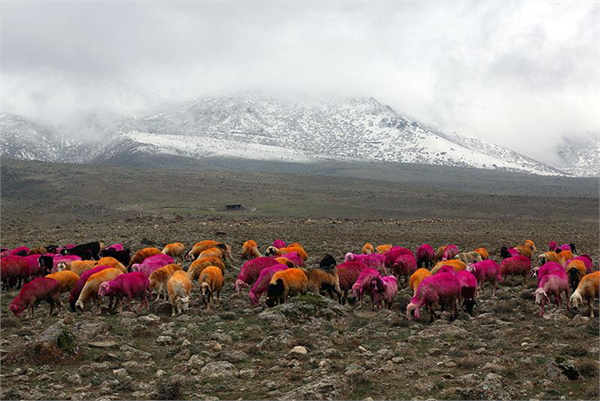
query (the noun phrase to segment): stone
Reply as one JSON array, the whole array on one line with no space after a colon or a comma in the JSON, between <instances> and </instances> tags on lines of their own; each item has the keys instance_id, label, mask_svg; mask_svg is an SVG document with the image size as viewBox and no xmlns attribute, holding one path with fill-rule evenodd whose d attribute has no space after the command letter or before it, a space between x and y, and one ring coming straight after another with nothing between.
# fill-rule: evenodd
<instances>
[{"instance_id":1,"label":"stone","mask_svg":"<svg viewBox=\"0 0 600 401\"><path fill-rule=\"evenodd\" d=\"M308 350L305 347L301 346L295 346L289 353L301 355L306 355L308 354Z\"/></svg>"},{"instance_id":2,"label":"stone","mask_svg":"<svg viewBox=\"0 0 600 401\"><path fill-rule=\"evenodd\" d=\"M225 361L219 361L217 362L211 362L207 364L202 367L201 372L203 374L207 377L232 377L237 375L237 370L233 364L229 362Z\"/></svg>"},{"instance_id":3,"label":"stone","mask_svg":"<svg viewBox=\"0 0 600 401\"><path fill-rule=\"evenodd\" d=\"M117 346L118 344L114 341L98 341L96 342L90 342L88 343L89 347L94 348L112 348Z\"/></svg>"},{"instance_id":4,"label":"stone","mask_svg":"<svg viewBox=\"0 0 600 401\"><path fill-rule=\"evenodd\" d=\"M156 341L157 344L162 345L168 345L172 343L173 342L173 338L169 336L159 336Z\"/></svg>"}]
</instances>

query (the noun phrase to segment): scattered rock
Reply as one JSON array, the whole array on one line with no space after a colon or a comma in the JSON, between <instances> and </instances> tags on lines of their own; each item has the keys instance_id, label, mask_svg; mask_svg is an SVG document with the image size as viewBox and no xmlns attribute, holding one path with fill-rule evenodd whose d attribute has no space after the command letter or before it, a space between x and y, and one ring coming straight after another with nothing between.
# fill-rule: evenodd
<instances>
[{"instance_id":1,"label":"scattered rock","mask_svg":"<svg viewBox=\"0 0 600 401\"><path fill-rule=\"evenodd\" d=\"M160 336L156 339L156 343L160 345L168 345L172 344L173 340L173 338L169 336Z\"/></svg>"},{"instance_id":2,"label":"scattered rock","mask_svg":"<svg viewBox=\"0 0 600 401\"><path fill-rule=\"evenodd\" d=\"M90 342L88 343L89 347L94 348L109 348L116 347L118 344L114 341L98 341L96 342Z\"/></svg>"},{"instance_id":3,"label":"scattered rock","mask_svg":"<svg viewBox=\"0 0 600 401\"><path fill-rule=\"evenodd\" d=\"M237 375L237 370L233 364L229 362L225 361L220 361L216 362L211 362L207 364L202 367L201 372L208 377L232 377Z\"/></svg>"},{"instance_id":4,"label":"scattered rock","mask_svg":"<svg viewBox=\"0 0 600 401\"><path fill-rule=\"evenodd\" d=\"M308 352L306 348L302 346L295 346L290 352L291 354L306 355L307 355Z\"/></svg>"}]
</instances>

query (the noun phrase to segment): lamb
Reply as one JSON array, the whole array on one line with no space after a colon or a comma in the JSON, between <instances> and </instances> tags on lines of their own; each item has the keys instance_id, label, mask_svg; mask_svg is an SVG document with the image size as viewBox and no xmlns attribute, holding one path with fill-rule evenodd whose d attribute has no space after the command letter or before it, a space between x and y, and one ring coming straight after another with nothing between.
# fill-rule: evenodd
<instances>
[{"instance_id":1,"label":"lamb","mask_svg":"<svg viewBox=\"0 0 600 401\"><path fill-rule=\"evenodd\" d=\"M477 304L475 300L478 286L478 281L476 277L471 273L465 270L454 272L456 278L460 285L461 290L460 296L467 311L469 315L473 316L472 315L473 307Z\"/></svg>"},{"instance_id":2,"label":"lamb","mask_svg":"<svg viewBox=\"0 0 600 401\"><path fill-rule=\"evenodd\" d=\"M162 254L156 254L158 255L151 256L145 259L142 264L133 264L131 267L132 272L139 271L143 272L148 277L156 270L161 267L165 266L174 262L172 257Z\"/></svg>"},{"instance_id":3,"label":"lamb","mask_svg":"<svg viewBox=\"0 0 600 401\"><path fill-rule=\"evenodd\" d=\"M413 292L413 295L416 294L417 290L418 287L423 280L427 277L431 276L433 274L428 269L424 268L418 268L410 277L409 282L409 286Z\"/></svg>"},{"instance_id":4,"label":"lamb","mask_svg":"<svg viewBox=\"0 0 600 401\"><path fill-rule=\"evenodd\" d=\"M370 242L369 244L368 242L364 244L361 250L361 253L364 254L373 254L375 251L374 247Z\"/></svg>"},{"instance_id":5,"label":"lamb","mask_svg":"<svg viewBox=\"0 0 600 401\"><path fill-rule=\"evenodd\" d=\"M434 274L437 273L439 269L443 266L449 266L453 267L455 271L465 270L467 266L465 263L460 260L454 259L450 259L452 260L447 260L438 262L433 268L431 271L433 275Z\"/></svg>"},{"instance_id":6,"label":"lamb","mask_svg":"<svg viewBox=\"0 0 600 401\"><path fill-rule=\"evenodd\" d=\"M51 316L55 304L57 305L59 310L62 306L60 299L59 284L56 280L44 277L39 277L28 283L24 284L19 293L12 301L9 305L9 309L15 316L20 317L24 310L29 310L26 314L25 318L34 317L34 307L40 302L46 300L50 306L49 316Z\"/></svg>"},{"instance_id":7,"label":"lamb","mask_svg":"<svg viewBox=\"0 0 600 401\"><path fill-rule=\"evenodd\" d=\"M334 264L332 269L326 268L315 268L307 271L308 282L307 291L322 295L323 292L327 292L332 299L340 300L342 295L339 283L339 278Z\"/></svg>"},{"instance_id":8,"label":"lamb","mask_svg":"<svg viewBox=\"0 0 600 401\"><path fill-rule=\"evenodd\" d=\"M573 259L567 263L564 269L568 276L569 284L574 292L578 286L580 281L587 274L587 269L585 264L582 260Z\"/></svg>"},{"instance_id":9,"label":"lamb","mask_svg":"<svg viewBox=\"0 0 600 401\"><path fill-rule=\"evenodd\" d=\"M306 294L308 290L308 278L303 269L295 268L291 268L277 272L272 277L267 290L267 297L266 302L268 307L272 307L278 304L282 304L286 302L288 297L298 294Z\"/></svg>"},{"instance_id":10,"label":"lamb","mask_svg":"<svg viewBox=\"0 0 600 401\"><path fill-rule=\"evenodd\" d=\"M200 290L203 303L206 305L207 310L210 310L210 305L214 294L216 293L216 306L219 307L220 292L224 283L223 275L221 269L215 266L209 266L202 271L199 278Z\"/></svg>"},{"instance_id":11,"label":"lamb","mask_svg":"<svg viewBox=\"0 0 600 401\"><path fill-rule=\"evenodd\" d=\"M451 244L452 245L447 245L442 255L442 260L449 260L453 259L458 255L460 251L457 245Z\"/></svg>"},{"instance_id":12,"label":"lamb","mask_svg":"<svg viewBox=\"0 0 600 401\"><path fill-rule=\"evenodd\" d=\"M104 282L110 281L120 275L124 274L120 270L113 268L107 268L109 269L102 270L90 276L87 280L75 304L75 307L83 311L86 305L90 300L94 300L96 305L96 313L100 312L100 308L98 296L98 292L101 284Z\"/></svg>"},{"instance_id":13,"label":"lamb","mask_svg":"<svg viewBox=\"0 0 600 401\"><path fill-rule=\"evenodd\" d=\"M599 297L600 272L596 271L583 277L574 293L571 295L570 302L574 310L577 310L578 306L586 300L588 304L589 312L591 318L594 318L594 309L592 304L594 299Z\"/></svg>"},{"instance_id":14,"label":"lamb","mask_svg":"<svg viewBox=\"0 0 600 401\"><path fill-rule=\"evenodd\" d=\"M265 254L268 256L272 255L279 256L283 256L288 253L295 252L299 254L301 258L305 261L308 259L308 255L304 250L302 247L294 247L290 246L282 248L276 248L272 246L271 246L266 250Z\"/></svg>"},{"instance_id":15,"label":"lamb","mask_svg":"<svg viewBox=\"0 0 600 401\"><path fill-rule=\"evenodd\" d=\"M116 297L119 307L119 314L122 315L123 309L123 299L125 300L129 309L131 299L136 298L141 298L140 312L145 305L149 311L149 307L147 298L149 290L149 279L141 272L131 272L133 273L120 274L110 281L106 281L100 284L98 291L98 297L103 297L107 296ZM105 271L96 274L106 273ZM89 279L92 280L93 276Z\"/></svg>"},{"instance_id":16,"label":"lamb","mask_svg":"<svg viewBox=\"0 0 600 401\"><path fill-rule=\"evenodd\" d=\"M163 248L162 253L171 256L174 260L178 260L182 264L184 259L183 255L185 250L185 245L182 243L171 243L169 244L168 244Z\"/></svg>"},{"instance_id":17,"label":"lamb","mask_svg":"<svg viewBox=\"0 0 600 401\"><path fill-rule=\"evenodd\" d=\"M455 256L455 258L462 261L466 264L471 264L479 262L483 260L481 256L478 252L473 251L471 252L467 252L459 253L459 254Z\"/></svg>"},{"instance_id":18,"label":"lamb","mask_svg":"<svg viewBox=\"0 0 600 401\"><path fill-rule=\"evenodd\" d=\"M183 311L188 311L192 283L187 274L182 271L175 271L167 283L167 288L172 310L172 316L183 313Z\"/></svg>"},{"instance_id":19,"label":"lamb","mask_svg":"<svg viewBox=\"0 0 600 401\"><path fill-rule=\"evenodd\" d=\"M489 253L486 248L481 247L474 250L474 252L476 252L480 255L482 260L488 260L489 258Z\"/></svg>"},{"instance_id":20,"label":"lamb","mask_svg":"<svg viewBox=\"0 0 600 401\"><path fill-rule=\"evenodd\" d=\"M386 256L381 254L373 253L375 254L354 254L350 252L346 253L344 261L346 262L351 261L357 261L361 262L368 267L379 271L383 274L387 274L386 265Z\"/></svg>"},{"instance_id":21,"label":"lamb","mask_svg":"<svg viewBox=\"0 0 600 401\"><path fill-rule=\"evenodd\" d=\"M222 272L225 273L225 266L224 262L220 259L215 257L206 257L197 259L191 263L188 269L187 273L191 281L197 280L200 274L203 269L209 266L216 266L221 268Z\"/></svg>"},{"instance_id":22,"label":"lamb","mask_svg":"<svg viewBox=\"0 0 600 401\"><path fill-rule=\"evenodd\" d=\"M404 284L408 284L409 278L417 269L417 262L412 254L403 254L398 257L394 262L392 266L392 272L397 278L404 277Z\"/></svg>"},{"instance_id":23,"label":"lamb","mask_svg":"<svg viewBox=\"0 0 600 401\"><path fill-rule=\"evenodd\" d=\"M276 248L284 248L287 246L286 242L280 239L277 239L273 241L272 246Z\"/></svg>"},{"instance_id":24,"label":"lamb","mask_svg":"<svg viewBox=\"0 0 600 401\"><path fill-rule=\"evenodd\" d=\"M495 297L498 284L498 282L502 281L502 278L500 274L500 267L497 262L492 259L489 259L469 265L466 270L474 275L477 280L479 284L479 289L483 295L483 285L486 281L493 285L492 296Z\"/></svg>"},{"instance_id":25,"label":"lamb","mask_svg":"<svg viewBox=\"0 0 600 401\"><path fill-rule=\"evenodd\" d=\"M135 264L140 264L147 258L153 256L162 254L161 250L157 248L153 247L148 247L140 250L136 252L129 262L128 267L130 267Z\"/></svg>"},{"instance_id":26,"label":"lamb","mask_svg":"<svg viewBox=\"0 0 600 401\"><path fill-rule=\"evenodd\" d=\"M545 304L550 303L550 295L554 295L558 308L561 304L561 293L565 292L567 301L570 296L569 285L565 277L554 274L549 274L544 276L538 285L538 288L535 292L535 301L537 305L540 305L540 317L544 316L544 308ZM567 310L570 310L568 302L567 304Z\"/></svg>"},{"instance_id":27,"label":"lamb","mask_svg":"<svg viewBox=\"0 0 600 401\"><path fill-rule=\"evenodd\" d=\"M69 298L70 309L74 312L76 308L75 304L89 277L94 274L106 269L113 268L110 266L98 266L90 270L85 271L80 277L75 286L71 291Z\"/></svg>"},{"instance_id":28,"label":"lamb","mask_svg":"<svg viewBox=\"0 0 600 401\"><path fill-rule=\"evenodd\" d=\"M165 301L168 295L167 290L167 285L168 281L176 271L181 271L182 269L181 265L177 264L170 264L159 268L152 273L149 277L149 290L156 290L157 294L155 301L159 301L161 293L164 294Z\"/></svg>"},{"instance_id":29,"label":"lamb","mask_svg":"<svg viewBox=\"0 0 600 401\"><path fill-rule=\"evenodd\" d=\"M451 320L455 319L457 315L457 301L461 293L461 288L459 283L454 274L446 273L441 273L425 278L420 284L415 295L407 307L406 312L406 316L409 321L412 317L419 318L420 314L420 309L425 306L429 309L431 315L430 319L430 323L434 321L435 316L434 309L441 304L449 304L451 312Z\"/></svg>"},{"instance_id":30,"label":"lamb","mask_svg":"<svg viewBox=\"0 0 600 401\"><path fill-rule=\"evenodd\" d=\"M380 254L384 254L394 247L390 244L384 244L376 247L376 252Z\"/></svg>"},{"instance_id":31,"label":"lamb","mask_svg":"<svg viewBox=\"0 0 600 401\"><path fill-rule=\"evenodd\" d=\"M276 272L288 269L288 266L281 264L276 264L265 268L261 270L257 280L256 281L249 292L248 295L250 299L253 304L258 304L261 297L267 290L272 277Z\"/></svg>"},{"instance_id":32,"label":"lamb","mask_svg":"<svg viewBox=\"0 0 600 401\"><path fill-rule=\"evenodd\" d=\"M384 301L389 310L391 310L395 298L398 293L398 288L397 281L396 277L392 276L376 276L371 281L371 292L373 295L373 302L377 309L380 310Z\"/></svg>"},{"instance_id":33,"label":"lamb","mask_svg":"<svg viewBox=\"0 0 600 401\"><path fill-rule=\"evenodd\" d=\"M361 271L355 283L352 285L351 298L359 300L359 308L363 307L362 306L363 300L363 296L365 293L369 296L371 300L372 308L374 308L373 298L373 294L371 291L371 280L376 277L381 275L379 271L370 268L366 268Z\"/></svg>"},{"instance_id":34,"label":"lamb","mask_svg":"<svg viewBox=\"0 0 600 401\"><path fill-rule=\"evenodd\" d=\"M257 258L262 256L259 251L258 248L258 244L253 240L249 240L243 243L241 258L244 259L250 259Z\"/></svg>"},{"instance_id":35,"label":"lamb","mask_svg":"<svg viewBox=\"0 0 600 401\"><path fill-rule=\"evenodd\" d=\"M339 280L340 288L342 295L340 303L344 304L348 298L348 293L358 278L362 270L367 268L363 263L356 261L352 261L339 264L336 268Z\"/></svg>"},{"instance_id":36,"label":"lamb","mask_svg":"<svg viewBox=\"0 0 600 401\"><path fill-rule=\"evenodd\" d=\"M428 269L432 267L435 257L435 252L432 246L428 244L423 244L416 249L417 262L417 268L424 267Z\"/></svg>"},{"instance_id":37,"label":"lamb","mask_svg":"<svg viewBox=\"0 0 600 401\"><path fill-rule=\"evenodd\" d=\"M254 259L248 261L243 264L235 283L235 289L237 293L241 292L244 287L252 285L258 278L262 269L279 263L274 258L268 257L261 257Z\"/></svg>"},{"instance_id":38,"label":"lamb","mask_svg":"<svg viewBox=\"0 0 600 401\"><path fill-rule=\"evenodd\" d=\"M501 274L504 280L506 280L506 276L511 275L511 280L516 275L521 275L523 278L523 286L526 287L527 276L531 268L531 261L528 257L523 255L518 255L520 256L516 256L504 259L501 263L500 268Z\"/></svg>"},{"instance_id":39,"label":"lamb","mask_svg":"<svg viewBox=\"0 0 600 401\"><path fill-rule=\"evenodd\" d=\"M71 271L65 270L45 276L46 278L50 278L56 280L59 284L59 293L71 292L76 285L79 279L79 275Z\"/></svg>"},{"instance_id":40,"label":"lamb","mask_svg":"<svg viewBox=\"0 0 600 401\"><path fill-rule=\"evenodd\" d=\"M119 261L123 266L129 266L131 262L131 253L129 249L117 250L113 248L106 248L99 253L102 258L107 257L112 257Z\"/></svg>"},{"instance_id":41,"label":"lamb","mask_svg":"<svg viewBox=\"0 0 600 401\"><path fill-rule=\"evenodd\" d=\"M540 254L538 257L539 264L540 266L546 263L551 262L559 262L558 254L554 251L550 251Z\"/></svg>"}]
</instances>

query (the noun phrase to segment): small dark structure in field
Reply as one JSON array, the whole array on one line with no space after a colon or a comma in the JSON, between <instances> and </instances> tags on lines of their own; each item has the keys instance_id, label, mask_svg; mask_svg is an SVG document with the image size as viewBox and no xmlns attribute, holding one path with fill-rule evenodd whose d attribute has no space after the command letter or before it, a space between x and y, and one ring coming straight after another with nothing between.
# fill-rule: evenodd
<instances>
[{"instance_id":1,"label":"small dark structure in field","mask_svg":"<svg viewBox=\"0 0 600 401\"><path fill-rule=\"evenodd\" d=\"M225 205L226 210L229 211L242 210L243 208L241 204L227 204L229 205Z\"/></svg>"}]
</instances>

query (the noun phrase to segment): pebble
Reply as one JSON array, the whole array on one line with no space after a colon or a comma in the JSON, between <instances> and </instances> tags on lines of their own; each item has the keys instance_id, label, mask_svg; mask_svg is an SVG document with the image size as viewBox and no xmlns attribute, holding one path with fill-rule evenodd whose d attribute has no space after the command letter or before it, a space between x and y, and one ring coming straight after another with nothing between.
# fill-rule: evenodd
<instances>
[{"instance_id":1,"label":"pebble","mask_svg":"<svg viewBox=\"0 0 600 401\"><path fill-rule=\"evenodd\" d=\"M302 346L295 346L290 352L290 353L302 355L306 355L308 352L306 348Z\"/></svg>"},{"instance_id":2,"label":"pebble","mask_svg":"<svg viewBox=\"0 0 600 401\"><path fill-rule=\"evenodd\" d=\"M168 336L159 336L156 341L158 344L163 345L168 345L172 343L173 341L172 337Z\"/></svg>"}]
</instances>

